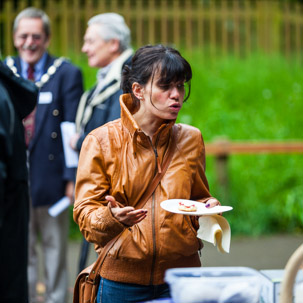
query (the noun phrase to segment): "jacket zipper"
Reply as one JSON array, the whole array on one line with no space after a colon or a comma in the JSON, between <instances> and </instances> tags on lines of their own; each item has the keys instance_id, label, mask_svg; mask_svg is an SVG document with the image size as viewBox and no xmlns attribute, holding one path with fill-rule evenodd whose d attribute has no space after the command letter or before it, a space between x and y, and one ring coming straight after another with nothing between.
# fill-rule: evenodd
<instances>
[{"instance_id":1,"label":"jacket zipper","mask_svg":"<svg viewBox=\"0 0 303 303\"><path fill-rule=\"evenodd\" d=\"M156 147L154 147L152 146L153 149L155 154L156 160L156 167L159 173L163 172L162 171L159 158L158 153Z\"/></svg>"},{"instance_id":2,"label":"jacket zipper","mask_svg":"<svg viewBox=\"0 0 303 303\"><path fill-rule=\"evenodd\" d=\"M155 265L156 257L156 240L155 223L155 212L154 208L155 204L155 195L153 192L152 199L152 228L153 246L153 254L151 270L150 283L151 286L153 283L153 278Z\"/></svg>"},{"instance_id":3,"label":"jacket zipper","mask_svg":"<svg viewBox=\"0 0 303 303\"><path fill-rule=\"evenodd\" d=\"M153 283L153 278L155 265L156 257L156 240L155 221L155 193L153 193L152 196L152 228L153 248L153 254L151 270L150 283L151 286ZM157 150L157 146L159 137L159 134L156 140L155 145L154 147L151 140L150 139L150 143L155 155L156 162L156 166L154 175L156 175L158 170L159 173L161 173L161 168Z\"/></svg>"}]
</instances>

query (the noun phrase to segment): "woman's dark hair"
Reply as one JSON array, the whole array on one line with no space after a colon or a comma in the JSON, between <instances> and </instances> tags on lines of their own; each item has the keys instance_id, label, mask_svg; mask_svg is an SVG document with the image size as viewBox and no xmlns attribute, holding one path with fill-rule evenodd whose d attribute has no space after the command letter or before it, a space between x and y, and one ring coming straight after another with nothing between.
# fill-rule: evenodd
<instances>
[{"instance_id":1,"label":"woman's dark hair","mask_svg":"<svg viewBox=\"0 0 303 303\"><path fill-rule=\"evenodd\" d=\"M134 100L137 100L132 91L132 84L136 82L143 86L147 84L150 78L153 83L153 80L156 73L161 77L157 80L157 84L165 86L174 83L183 82L188 84L188 92L184 99L184 103L189 98L190 92L190 81L192 77L192 71L190 65L181 55L176 49L160 45L146 45L137 50L132 59L131 67L127 66L123 67L122 76L121 87L124 93L131 93Z\"/></svg>"}]
</instances>

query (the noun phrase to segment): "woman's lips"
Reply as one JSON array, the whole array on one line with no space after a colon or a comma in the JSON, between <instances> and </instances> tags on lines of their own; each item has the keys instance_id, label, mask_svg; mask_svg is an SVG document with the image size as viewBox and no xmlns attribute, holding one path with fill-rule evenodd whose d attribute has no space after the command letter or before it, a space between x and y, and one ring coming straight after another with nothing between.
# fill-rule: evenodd
<instances>
[{"instance_id":1,"label":"woman's lips","mask_svg":"<svg viewBox=\"0 0 303 303\"><path fill-rule=\"evenodd\" d=\"M169 106L170 108L171 109L175 111L179 111L181 107L182 106L178 103L174 103L176 104L173 104Z\"/></svg>"}]
</instances>

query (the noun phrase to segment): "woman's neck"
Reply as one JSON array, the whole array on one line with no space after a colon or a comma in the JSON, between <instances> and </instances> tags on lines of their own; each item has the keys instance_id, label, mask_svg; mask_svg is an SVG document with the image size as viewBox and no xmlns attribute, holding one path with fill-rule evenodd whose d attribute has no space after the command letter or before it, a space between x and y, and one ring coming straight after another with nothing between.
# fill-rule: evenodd
<instances>
[{"instance_id":1,"label":"woman's neck","mask_svg":"<svg viewBox=\"0 0 303 303\"><path fill-rule=\"evenodd\" d=\"M159 128L163 123L164 121L161 119L155 119L154 115L153 117L152 117L146 114L147 113L139 110L133 116L141 130L148 136L151 138L153 137L153 136Z\"/></svg>"}]
</instances>

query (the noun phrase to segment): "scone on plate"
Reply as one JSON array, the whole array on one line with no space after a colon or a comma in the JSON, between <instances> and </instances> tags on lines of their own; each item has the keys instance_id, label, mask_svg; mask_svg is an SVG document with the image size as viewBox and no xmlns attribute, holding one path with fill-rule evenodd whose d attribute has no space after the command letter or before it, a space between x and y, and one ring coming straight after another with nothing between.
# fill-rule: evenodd
<instances>
[{"instance_id":1,"label":"scone on plate","mask_svg":"<svg viewBox=\"0 0 303 303\"><path fill-rule=\"evenodd\" d=\"M197 208L195 204L189 201L188 202L186 201L180 201L179 204L178 208L180 211L193 212L197 211Z\"/></svg>"}]
</instances>

